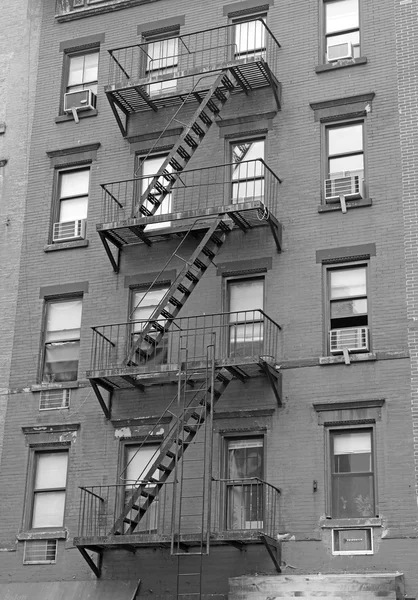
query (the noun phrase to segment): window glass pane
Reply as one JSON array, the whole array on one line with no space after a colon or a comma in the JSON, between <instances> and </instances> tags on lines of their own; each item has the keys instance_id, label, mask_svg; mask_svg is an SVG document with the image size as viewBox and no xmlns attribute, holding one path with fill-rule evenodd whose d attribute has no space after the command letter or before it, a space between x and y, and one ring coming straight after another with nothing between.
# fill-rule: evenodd
<instances>
[{"instance_id":1,"label":"window glass pane","mask_svg":"<svg viewBox=\"0 0 418 600\"><path fill-rule=\"evenodd\" d=\"M367 314L367 299L358 299L356 300L331 302L331 319L341 318L358 315L362 315Z\"/></svg>"},{"instance_id":2,"label":"window glass pane","mask_svg":"<svg viewBox=\"0 0 418 600\"><path fill-rule=\"evenodd\" d=\"M157 289L153 289L146 293L139 291L135 291L133 298L133 310L131 319L135 321L145 321L149 318L167 291L168 287ZM141 331L143 323L135 323L133 326L134 331Z\"/></svg>"},{"instance_id":3,"label":"window glass pane","mask_svg":"<svg viewBox=\"0 0 418 600\"><path fill-rule=\"evenodd\" d=\"M334 476L332 490L332 516L335 518L349 518L370 517L374 516L375 511L374 504L373 475L351 475L349 476Z\"/></svg>"},{"instance_id":4,"label":"window glass pane","mask_svg":"<svg viewBox=\"0 0 418 600\"><path fill-rule=\"evenodd\" d=\"M80 331L82 307L82 299L63 302L50 302L47 306L47 328L46 341L79 339L80 335Z\"/></svg>"},{"instance_id":5,"label":"window glass pane","mask_svg":"<svg viewBox=\"0 0 418 600\"><path fill-rule=\"evenodd\" d=\"M97 81L98 77L98 65L99 53L98 52L85 55L84 66L84 72L83 81L84 83L88 82Z\"/></svg>"},{"instance_id":6,"label":"window glass pane","mask_svg":"<svg viewBox=\"0 0 418 600\"><path fill-rule=\"evenodd\" d=\"M344 298L346 297L366 295L366 269L364 268L359 268L349 269L330 271L330 295L331 299Z\"/></svg>"},{"instance_id":7,"label":"window glass pane","mask_svg":"<svg viewBox=\"0 0 418 600\"><path fill-rule=\"evenodd\" d=\"M171 39L161 40L149 43L147 47L147 71L165 70L177 65L178 61L178 38L173 38Z\"/></svg>"},{"instance_id":8,"label":"window glass pane","mask_svg":"<svg viewBox=\"0 0 418 600\"><path fill-rule=\"evenodd\" d=\"M128 484L134 484L144 475L149 468L152 462L152 460L158 447L156 446L144 446L140 448L135 445L126 447L126 461L127 469L122 477L126 482ZM158 470L154 477L158 477L159 475Z\"/></svg>"},{"instance_id":9,"label":"window glass pane","mask_svg":"<svg viewBox=\"0 0 418 600\"><path fill-rule=\"evenodd\" d=\"M264 174L263 164L259 162L245 162L248 161L254 161L257 159L264 159L264 154L265 140L256 140L252 141L248 141L235 144L232 147L232 160L233 164L232 171L232 179L245 179L253 177L262 177Z\"/></svg>"},{"instance_id":10,"label":"window glass pane","mask_svg":"<svg viewBox=\"0 0 418 600\"><path fill-rule=\"evenodd\" d=\"M35 491L39 489L58 488L64 488L66 484L67 471L68 453L66 452L53 452L51 453L38 453L36 456L36 473L34 487Z\"/></svg>"},{"instance_id":11,"label":"window glass pane","mask_svg":"<svg viewBox=\"0 0 418 600\"><path fill-rule=\"evenodd\" d=\"M358 175L362 178L364 171L364 160L363 153L359 155L353 155L329 160L329 172L330 178L335 179L341 177L352 175Z\"/></svg>"},{"instance_id":12,"label":"window glass pane","mask_svg":"<svg viewBox=\"0 0 418 600\"><path fill-rule=\"evenodd\" d=\"M77 56L71 56L69 60L69 67L68 86L80 85L83 81L84 57L84 55L79 55Z\"/></svg>"},{"instance_id":13,"label":"window glass pane","mask_svg":"<svg viewBox=\"0 0 418 600\"><path fill-rule=\"evenodd\" d=\"M142 176L139 193L142 194L146 191L152 180L151 176L155 176L159 170L167 156L168 155L159 155L146 158L141 165L141 172ZM164 199L158 209L153 213L156 215L171 213L171 207L172 195L170 192ZM171 222L162 222L160 223L151 224L146 226L146 231L169 226ZM143 205L150 210L155 206L146 200ZM163 177L159 177L159 181L162 185L166 185L167 181ZM159 194L155 188L150 191L158 198ZM172 167L168 165L167 170L169 173L173 171ZM146 177L148 175L151 177Z\"/></svg>"},{"instance_id":14,"label":"window glass pane","mask_svg":"<svg viewBox=\"0 0 418 600\"><path fill-rule=\"evenodd\" d=\"M45 356L43 380L47 382L54 382L73 381L77 379L80 341L74 342L52 343L45 344Z\"/></svg>"},{"instance_id":15,"label":"window glass pane","mask_svg":"<svg viewBox=\"0 0 418 600\"><path fill-rule=\"evenodd\" d=\"M51 527L59 527L63 525L65 499L65 491L60 492L56 492L36 493L34 496L32 523L32 528Z\"/></svg>"},{"instance_id":16,"label":"window glass pane","mask_svg":"<svg viewBox=\"0 0 418 600\"><path fill-rule=\"evenodd\" d=\"M74 221L80 219L87 219L87 215L88 197L80 197L72 199L64 200L60 202L60 207L59 222L65 222Z\"/></svg>"},{"instance_id":17,"label":"window glass pane","mask_svg":"<svg viewBox=\"0 0 418 600\"><path fill-rule=\"evenodd\" d=\"M325 3L326 27L326 33L330 33L338 31L343 31L349 29L359 27L358 8L358 0L337 0L335 1L330 1Z\"/></svg>"},{"instance_id":18,"label":"window glass pane","mask_svg":"<svg viewBox=\"0 0 418 600\"><path fill-rule=\"evenodd\" d=\"M252 21L237 23L235 26L235 40L234 51L235 55L253 53L256 51L265 50L265 28L262 22L258 20L254 20ZM265 17L263 17L263 22L265 22Z\"/></svg>"},{"instance_id":19,"label":"window glass pane","mask_svg":"<svg viewBox=\"0 0 418 600\"><path fill-rule=\"evenodd\" d=\"M256 280L251 280L232 282L228 283L229 299L229 312L242 311L250 311L253 315L253 309L263 309L264 285L264 279L258 279ZM236 316L231 315L231 320L236 320ZM243 318L245 313L242 314Z\"/></svg>"},{"instance_id":20,"label":"window glass pane","mask_svg":"<svg viewBox=\"0 0 418 600\"><path fill-rule=\"evenodd\" d=\"M235 441L228 442L228 469L227 478L231 479L251 477L262 477L263 473L263 442L260 438L259 440L243 440L244 444L242 446Z\"/></svg>"},{"instance_id":21,"label":"window glass pane","mask_svg":"<svg viewBox=\"0 0 418 600\"><path fill-rule=\"evenodd\" d=\"M65 198L77 196L88 195L89 181L89 168L84 170L80 170L60 173L60 198Z\"/></svg>"},{"instance_id":22,"label":"window glass pane","mask_svg":"<svg viewBox=\"0 0 418 600\"><path fill-rule=\"evenodd\" d=\"M363 147L363 128L362 124L358 124L342 127L333 127L328 129L328 150L330 156L334 155L347 153L351 152L362 151Z\"/></svg>"}]
</instances>

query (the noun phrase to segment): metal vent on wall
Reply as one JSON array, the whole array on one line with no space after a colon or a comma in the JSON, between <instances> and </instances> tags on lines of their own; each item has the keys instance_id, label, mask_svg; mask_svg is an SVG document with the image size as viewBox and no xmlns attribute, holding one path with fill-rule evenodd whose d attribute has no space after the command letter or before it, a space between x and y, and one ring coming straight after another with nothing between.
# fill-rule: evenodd
<instances>
[{"instance_id":1,"label":"metal vent on wall","mask_svg":"<svg viewBox=\"0 0 418 600\"><path fill-rule=\"evenodd\" d=\"M24 550L23 564L52 564L56 562L57 550L57 540L33 540L29 541L25 541Z\"/></svg>"},{"instance_id":2,"label":"metal vent on wall","mask_svg":"<svg viewBox=\"0 0 418 600\"><path fill-rule=\"evenodd\" d=\"M41 391L40 395L39 404L39 410L52 410L69 408L71 391L70 389L58 389L54 390L47 390Z\"/></svg>"}]
</instances>

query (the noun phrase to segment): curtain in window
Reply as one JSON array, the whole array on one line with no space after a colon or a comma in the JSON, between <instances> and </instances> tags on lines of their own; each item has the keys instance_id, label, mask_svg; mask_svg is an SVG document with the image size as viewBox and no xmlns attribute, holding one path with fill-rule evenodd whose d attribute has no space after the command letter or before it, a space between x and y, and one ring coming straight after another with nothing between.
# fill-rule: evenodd
<instances>
[{"instance_id":1,"label":"curtain in window","mask_svg":"<svg viewBox=\"0 0 418 600\"><path fill-rule=\"evenodd\" d=\"M122 477L125 484L125 505L128 503L141 480L148 470L153 460L154 455L157 449L157 446L142 446L130 445L126 447L126 469ZM149 533L156 532L158 527L158 497L151 505L135 530L137 532ZM127 517L133 520L138 517L138 510L132 509ZM150 491L155 487L151 484L146 487ZM146 498L142 497L137 502L144 502ZM127 523L125 526L126 530L130 527ZM153 476L158 478L158 472Z\"/></svg>"},{"instance_id":2,"label":"curtain in window","mask_svg":"<svg viewBox=\"0 0 418 600\"><path fill-rule=\"evenodd\" d=\"M263 440L236 440L228 442L228 463L227 468L228 480L232 480L227 485L227 529L259 529L263 527L263 489L261 484L254 480L249 482L248 478L256 477L261 479L263 475Z\"/></svg>"}]
</instances>

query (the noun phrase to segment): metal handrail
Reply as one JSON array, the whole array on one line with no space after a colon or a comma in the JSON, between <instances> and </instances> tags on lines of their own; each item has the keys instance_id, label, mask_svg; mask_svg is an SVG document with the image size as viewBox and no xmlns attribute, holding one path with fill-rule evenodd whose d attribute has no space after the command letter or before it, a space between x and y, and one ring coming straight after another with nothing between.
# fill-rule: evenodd
<instances>
[{"instance_id":1,"label":"metal handrail","mask_svg":"<svg viewBox=\"0 0 418 600\"><path fill-rule=\"evenodd\" d=\"M238 311L228 311L217 313L209 313L180 317L175 318L174 321L178 321L185 319L189 320L206 317L210 318L215 316L220 317L229 316L227 315L235 314L252 312L254 313L258 312L263 315L266 319L274 325L280 330L283 328L280 325L268 316L263 310L258 308L254 308L254 309ZM110 327L126 325L131 325L137 323L147 323L151 319L144 319L140 320L136 320L126 321L114 323L109 323L91 326L92 331L97 331L98 328L103 327ZM160 321L165 323L167 319L162 318L160 319L152 319L152 321L157 323ZM183 331L187 331L189 329L183 329ZM182 330L181 328L178 329Z\"/></svg>"},{"instance_id":2,"label":"metal handrail","mask_svg":"<svg viewBox=\"0 0 418 600\"><path fill-rule=\"evenodd\" d=\"M261 484L265 485L273 489L279 493L280 495L281 493L281 489L273 485L258 477L250 477L246 478L237 478L229 479L217 478L213 478L212 477L213 481L218 481L223 483L227 483L231 482L232 483L236 482L239 484L241 484L247 481L257 481Z\"/></svg>"},{"instance_id":3,"label":"metal handrail","mask_svg":"<svg viewBox=\"0 0 418 600\"><path fill-rule=\"evenodd\" d=\"M187 169L180 171L170 171L170 175L177 176L185 175L185 174L204 171L217 168L234 166L247 164L248 163L260 162L272 175L280 184L283 181L278 176L268 165L263 159L252 159L254 160L241 161L238 163L226 163L218 165L209 166L193 169ZM151 179L159 173L152 174L142 175L141 176L128 179L107 182L100 185L106 193L111 193L106 190L106 186L132 182L144 179ZM210 182L206 185L212 185ZM185 186L189 188L194 186ZM232 183L234 181L231 177Z\"/></svg>"},{"instance_id":4,"label":"metal handrail","mask_svg":"<svg viewBox=\"0 0 418 600\"><path fill-rule=\"evenodd\" d=\"M164 38L164 41L175 39L182 39L186 37L207 33L214 31L236 27L237 23L229 24L192 32L179 35L175 35L170 37ZM149 46L149 42L144 42L140 44L133 44L125 46L114 48L107 51L111 54L113 59L112 51L114 52L131 48L136 47L140 48ZM281 46L277 39L263 19L259 18L248 22L253 22L257 21L261 22L279 48L281 48Z\"/></svg>"}]
</instances>

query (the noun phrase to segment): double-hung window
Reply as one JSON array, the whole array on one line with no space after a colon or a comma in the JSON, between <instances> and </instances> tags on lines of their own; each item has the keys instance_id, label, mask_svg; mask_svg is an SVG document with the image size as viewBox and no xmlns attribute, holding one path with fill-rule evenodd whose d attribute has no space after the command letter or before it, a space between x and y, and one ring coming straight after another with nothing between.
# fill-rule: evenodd
<instances>
[{"instance_id":1,"label":"double-hung window","mask_svg":"<svg viewBox=\"0 0 418 600\"><path fill-rule=\"evenodd\" d=\"M150 156L142 160L140 168L141 173L140 186L137 194L141 195L145 193L153 180L153 176L157 174L159 170L166 158L168 154L159 154L161 155ZM170 213L172 209L172 193L162 193L157 187L150 190L154 200L153 202L146 198L143 204L144 208L151 212L153 211L155 200L161 202L158 208L154 213L155 216ZM150 224L146 226L146 231L162 228L169 227L172 222L169 221ZM158 180L158 184L164 187L169 183L162 175ZM172 171L171 165L167 165L167 172Z\"/></svg>"},{"instance_id":2,"label":"double-hung window","mask_svg":"<svg viewBox=\"0 0 418 600\"><path fill-rule=\"evenodd\" d=\"M64 382L77 380L80 343L80 335L82 304L82 298L67 300L52 300L47 302L46 307L45 328L43 360L42 381L51 383L56 382Z\"/></svg>"},{"instance_id":3,"label":"double-hung window","mask_svg":"<svg viewBox=\"0 0 418 600\"><path fill-rule=\"evenodd\" d=\"M265 139L253 139L236 141L231 144L231 155L232 183L231 188L232 202L236 203L254 200L263 200L264 196L264 167Z\"/></svg>"},{"instance_id":4,"label":"double-hung window","mask_svg":"<svg viewBox=\"0 0 418 600\"><path fill-rule=\"evenodd\" d=\"M90 51L90 52L69 54L67 55L68 65L68 75L67 79L66 92L74 92L89 89L97 96L98 77L99 50Z\"/></svg>"},{"instance_id":5,"label":"double-hung window","mask_svg":"<svg viewBox=\"0 0 418 600\"><path fill-rule=\"evenodd\" d=\"M155 454L158 449L157 445L148 445L126 444L124 448L124 467L121 476L124 486L124 502L125 506L129 502L151 465ZM149 533L157 531L158 525L158 498L156 498L149 507L145 515L135 529L136 532L145 532ZM138 518L139 513L138 509L133 508L128 515L129 519L134 520ZM154 483L147 485L147 490L150 494L155 488ZM141 496L138 502L145 502L146 498ZM158 478L158 472L153 476ZM125 525L126 531L130 525Z\"/></svg>"},{"instance_id":6,"label":"double-hung window","mask_svg":"<svg viewBox=\"0 0 418 600\"><path fill-rule=\"evenodd\" d=\"M264 457L263 440L262 436L252 438L232 438L226 441L226 528L238 530L259 529L263 527L264 511L262 479L264 475L263 470Z\"/></svg>"},{"instance_id":7,"label":"double-hung window","mask_svg":"<svg viewBox=\"0 0 418 600\"><path fill-rule=\"evenodd\" d=\"M263 315L259 309L263 309L264 301L264 277L231 280L227 282L227 289L229 309L229 357L255 356L262 354L264 325L263 320Z\"/></svg>"},{"instance_id":8,"label":"double-hung window","mask_svg":"<svg viewBox=\"0 0 418 600\"><path fill-rule=\"evenodd\" d=\"M177 71L179 59L179 38L175 36L177 32L172 32L167 36L157 35L147 35L145 39L147 45L142 47L145 55L143 58L145 65L145 77L149 78L162 79L156 83L153 83L146 87L150 96L158 94L171 92L175 90L177 86L177 80L175 76Z\"/></svg>"},{"instance_id":9,"label":"double-hung window","mask_svg":"<svg viewBox=\"0 0 418 600\"><path fill-rule=\"evenodd\" d=\"M349 352L362 352L369 350L369 328L367 286L367 266L363 264L340 268L329 269L327 273L328 279L329 326L329 344L330 352L334 354L342 353L345 348Z\"/></svg>"},{"instance_id":10,"label":"double-hung window","mask_svg":"<svg viewBox=\"0 0 418 600\"><path fill-rule=\"evenodd\" d=\"M142 331L146 325L147 321L151 316L168 290L168 286L162 286L152 288L147 290L141 289L132 289L132 299L131 297L132 307L130 319L132 321L131 338L132 348L136 344ZM151 356L149 352L149 343L144 342L142 350L146 349L148 360L152 359L161 361L165 359L167 355L167 348L168 340L166 335L161 342L153 351ZM155 337L157 333L155 330L148 333L149 337ZM135 354L138 360L142 348L138 348Z\"/></svg>"},{"instance_id":11,"label":"double-hung window","mask_svg":"<svg viewBox=\"0 0 418 600\"><path fill-rule=\"evenodd\" d=\"M346 200L358 199L363 196L365 162L364 157L364 123L360 121L339 125L326 126L326 146L327 150L326 165L325 196L326 201L333 201L343 195Z\"/></svg>"},{"instance_id":12,"label":"double-hung window","mask_svg":"<svg viewBox=\"0 0 418 600\"><path fill-rule=\"evenodd\" d=\"M67 476L68 454L68 450L58 451L39 451L35 452L35 464L33 484L32 507L30 526L35 529L53 527L62 527L64 523L64 514Z\"/></svg>"},{"instance_id":13,"label":"double-hung window","mask_svg":"<svg viewBox=\"0 0 418 600\"><path fill-rule=\"evenodd\" d=\"M373 433L372 429L365 428L356 430L330 430L331 478L331 516L335 518L351 518L372 517L376 516L374 482Z\"/></svg>"},{"instance_id":14,"label":"double-hung window","mask_svg":"<svg viewBox=\"0 0 418 600\"><path fill-rule=\"evenodd\" d=\"M324 0L325 38L325 53L326 63L348 58L358 58L360 55L360 38L359 15L359 0Z\"/></svg>"},{"instance_id":15,"label":"double-hung window","mask_svg":"<svg viewBox=\"0 0 418 600\"><path fill-rule=\"evenodd\" d=\"M58 172L57 192L56 207L55 211L56 217L53 227L53 242L61 242L85 238L86 224L87 215L90 172L90 168L83 168L81 169L65 170Z\"/></svg>"},{"instance_id":16,"label":"double-hung window","mask_svg":"<svg viewBox=\"0 0 418 600\"><path fill-rule=\"evenodd\" d=\"M233 25L232 32L232 46L233 50L232 54L235 59L247 61L258 60L266 57L266 30L265 26L266 18L266 14L258 15L253 15L243 18L237 18L232 20Z\"/></svg>"}]
</instances>

